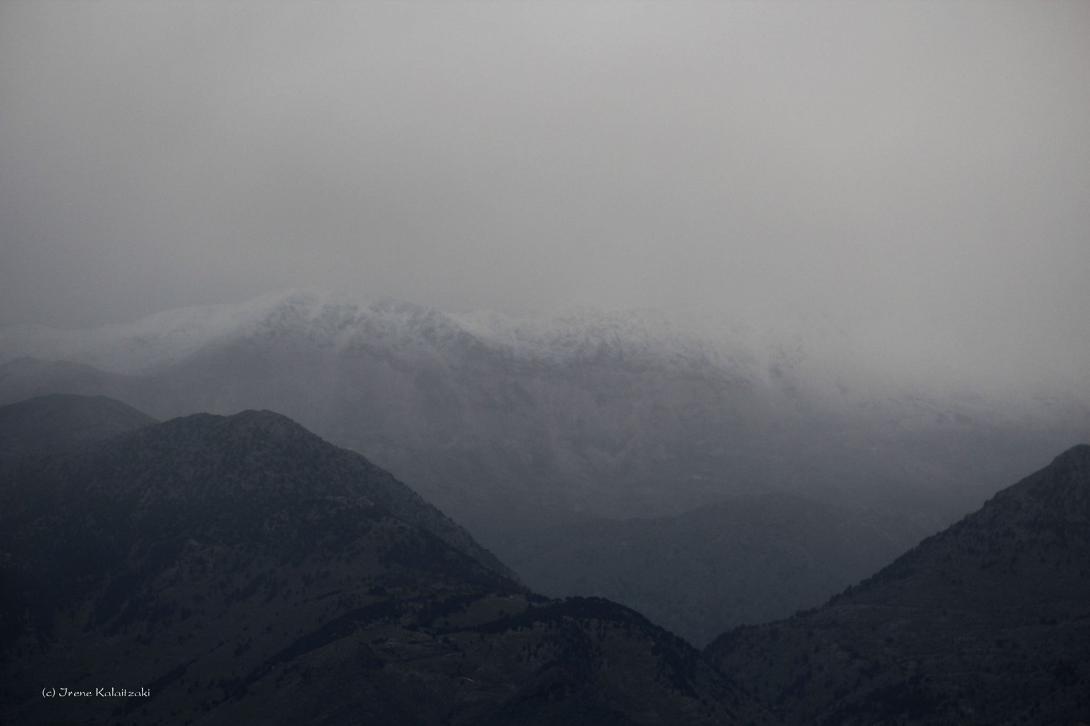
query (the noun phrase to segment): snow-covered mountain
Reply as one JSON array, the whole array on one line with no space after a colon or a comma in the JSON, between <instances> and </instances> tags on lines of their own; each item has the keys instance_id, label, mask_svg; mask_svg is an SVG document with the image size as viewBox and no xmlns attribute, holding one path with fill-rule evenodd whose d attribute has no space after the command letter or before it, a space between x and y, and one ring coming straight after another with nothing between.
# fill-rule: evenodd
<instances>
[{"instance_id":1,"label":"snow-covered mountain","mask_svg":"<svg viewBox=\"0 0 1090 726\"><path fill-rule=\"evenodd\" d=\"M959 510L1086 432L1087 407L1078 399L1012 390L1000 398L967 388L899 377L867 358L849 332L820 319L791 329L709 319L683 321L655 311L573 311L562 315L513 317L488 312L448 313L408 303L298 290L264 296L242 304L181 308L127 323L80 330L23 327L0 330L0 401L53 392L108 393L163 418L203 410L227 413L250 407L283 411L337 443L359 450L399 474L451 514L491 535L525 522L583 516L656 516L676 513L734 495L778 489L833 493L845 499L889 502L890 491L932 513Z\"/></svg>"},{"instance_id":2,"label":"snow-covered mountain","mask_svg":"<svg viewBox=\"0 0 1090 726\"><path fill-rule=\"evenodd\" d=\"M421 352L472 342L526 361L557 361L608 352L637 356L668 356L675 361L716 359L725 351L654 310L608 313L586 309L554 317L511 317L488 311L448 313L402 301L355 298L342 294L308 290L295 290L265 295L240 304L196 306L164 311L129 322L82 329L60 329L43 326L17 326L0 329L0 363L22 356L82 363L107 371L123 373L146 373L181 361L204 348L244 338L286 339L298 335L317 345L345 350L376 343Z\"/></svg>"}]
</instances>

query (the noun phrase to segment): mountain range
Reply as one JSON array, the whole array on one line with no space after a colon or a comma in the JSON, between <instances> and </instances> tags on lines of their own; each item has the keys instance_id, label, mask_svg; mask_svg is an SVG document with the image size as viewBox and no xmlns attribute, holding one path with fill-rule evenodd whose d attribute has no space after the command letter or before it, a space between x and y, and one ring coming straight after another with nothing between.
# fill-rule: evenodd
<instances>
[{"instance_id":1,"label":"mountain range","mask_svg":"<svg viewBox=\"0 0 1090 726\"><path fill-rule=\"evenodd\" d=\"M813 605L979 504L1003 485L1081 439L1090 428L1090 409L1082 399L1033 390L989 395L973 388L902 383L850 355L830 360L828 350L854 350L842 331L766 333L756 326L684 323L652 311L580 312L553 317L514 318L490 313L446 313L408 303L360 300L296 290L239 304L172 310L130 323L80 330L25 327L0 330L0 404L48 393L107 395L162 419L203 412L230 414L251 408L281 411L333 443L359 452L406 482L460 523L503 562L519 564L525 584L554 595L604 594L657 617L699 642L734 624L767 620ZM689 526L744 535L769 563L758 570L733 546L710 546L685 535ZM737 521L743 510L762 522L759 502L770 496L795 512L799 526L753 526ZM660 571L675 586L668 601L657 602L632 576L645 563L652 583ZM849 531L852 546L831 546L830 539ZM729 587L711 586L705 573L718 573ZM583 566L588 548L595 552L595 566Z\"/></svg>"},{"instance_id":2,"label":"mountain range","mask_svg":"<svg viewBox=\"0 0 1090 726\"><path fill-rule=\"evenodd\" d=\"M7 723L185 723L652 724L1074 724L1090 719L1090 445L1077 446L824 605L780 621L731 629L702 652L633 611L603 598L549 599L533 593L464 530L398 480L356 453L329 444L282 415L260 410L225 416L198 414L158 423L104 397L50 396L0 408L0 719ZM135 696L42 696L49 689L92 695L97 688L136 692ZM66 434L40 425L43 420L84 422Z\"/></svg>"}]
</instances>

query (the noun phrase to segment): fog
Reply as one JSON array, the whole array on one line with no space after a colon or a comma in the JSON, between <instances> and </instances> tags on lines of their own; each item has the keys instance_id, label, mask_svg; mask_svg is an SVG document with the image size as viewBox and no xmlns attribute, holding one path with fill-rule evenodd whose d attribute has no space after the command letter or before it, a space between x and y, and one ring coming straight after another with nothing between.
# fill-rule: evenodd
<instances>
[{"instance_id":1,"label":"fog","mask_svg":"<svg viewBox=\"0 0 1090 726\"><path fill-rule=\"evenodd\" d=\"M907 365L951 365L1005 381L1027 376L1079 382L1090 361L1090 43L1090 6L1084 3L258 3L5 3L0 6L0 324L86 325L128 319L180 305L237 301L284 286L329 288L459 310L483 308L517 314L579 306L697 311L759 322L814 315L857 332L873 350Z\"/></svg>"}]
</instances>

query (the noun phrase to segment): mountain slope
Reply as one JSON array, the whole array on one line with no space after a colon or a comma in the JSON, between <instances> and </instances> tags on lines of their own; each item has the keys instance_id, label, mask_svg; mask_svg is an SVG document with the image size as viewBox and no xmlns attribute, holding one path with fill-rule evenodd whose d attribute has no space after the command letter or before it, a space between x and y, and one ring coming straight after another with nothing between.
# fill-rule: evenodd
<instances>
[{"instance_id":1,"label":"mountain slope","mask_svg":"<svg viewBox=\"0 0 1090 726\"><path fill-rule=\"evenodd\" d=\"M1082 445L1065 452L1048 466L995 496L982 509L919 545L873 577L816 610L774 624L738 629L721 637L706 650L723 669L740 674L789 723L1034 723L1071 723L1090 719L1090 446Z\"/></svg>"},{"instance_id":2,"label":"mountain slope","mask_svg":"<svg viewBox=\"0 0 1090 726\"><path fill-rule=\"evenodd\" d=\"M67 394L51 394L0 407L0 456L75 451L106 439L141 428L156 422L153 418L119 401L100 396L90 397Z\"/></svg>"},{"instance_id":3,"label":"mountain slope","mask_svg":"<svg viewBox=\"0 0 1090 726\"><path fill-rule=\"evenodd\" d=\"M787 494L771 494L710 505L674 517L622 520L594 520L537 531L527 531L521 541L512 545L507 560L532 588L549 595L577 594L602 596L634 608L694 643L705 644L732 626L774 620L819 603L883 565L914 544L913 529L902 522L861 509L846 509Z\"/></svg>"},{"instance_id":4,"label":"mountain slope","mask_svg":"<svg viewBox=\"0 0 1090 726\"><path fill-rule=\"evenodd\" d=\"M489 555L449 520L388 474L356 454L329 445L280 415L250 411L226 418L203 414L152 425L75 454L0 459L0 680L0 721L15 723L57 722L150 724L307 723L519 724L524 723L760 723L763 717L688 645L620 606L601 600L546 601L496 570ZM89 692L99 687L150 690L149 698L41 697L43 685Z\"/></svg>"}]
</instances>

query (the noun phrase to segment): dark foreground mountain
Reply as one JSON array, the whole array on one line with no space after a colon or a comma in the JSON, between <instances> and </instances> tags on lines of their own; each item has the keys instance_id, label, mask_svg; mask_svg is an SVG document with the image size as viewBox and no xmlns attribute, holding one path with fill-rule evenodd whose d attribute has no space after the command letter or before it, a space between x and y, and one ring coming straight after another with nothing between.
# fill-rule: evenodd
<instances>
[{"instance_id":1,"label":"dark foreground mountain","mask_svg":"<svg viewBox=\"0 0 1090 726\"><path fill-rule=\"evenodd\" d=\"M153 418L119 401L101 396L85 396L65 394L51 394L0 407L0 456L77 451L115 436L155 423Z\"/></svg>"},{"instance_id":2,"label":"dark foreground mountain","mask_svg":"<svg viewBox=\"0 0 1090 726\"><path fill-rule=\"evenodd\" d=\"M778 619L820 603L883 566L918 542L914 528L890 516L860 508L839 507L790 494L779 494L739 498L672 517L623 520L594 520L542 530L527 530L521 541L510 545L507 560L529 586L547 595L575 594L601 596L627 605L700 646L732 627Z\"/></svg>"},{"instance_id":3,"label":"dark foreground mountain","mask_svg":"<svg viewBox=\"0 0 1090 726\"><path fill-rule=\"evenodd\" d=\"M868 580L820 608L777 623L737 629L714 642L706 653L725 670L736 673L789 724L1070 724L1090 722L1090 446L1082 445L1065 452L1047 467L996 495L980 510L923 543Z\"/></svg>"},{"instance_id":4,"label":"dark foreground mountain","mask_svg":"<svg viewBox=\"0 0 1090 726\"><path fill-rule=\"evenodd\" d=\"M724 677L687 644L624 607L597 598L551 602L529 592L465 532L395 479L357 454L329 445L280 415L252 411L228 417L197 415L145 427L74 455L5 457L0 467L0 723L271 724L610 724L761 723L763 719ZM133 696L95 696L98 688L141 693Z\"/></svg>"}]
</instances>

